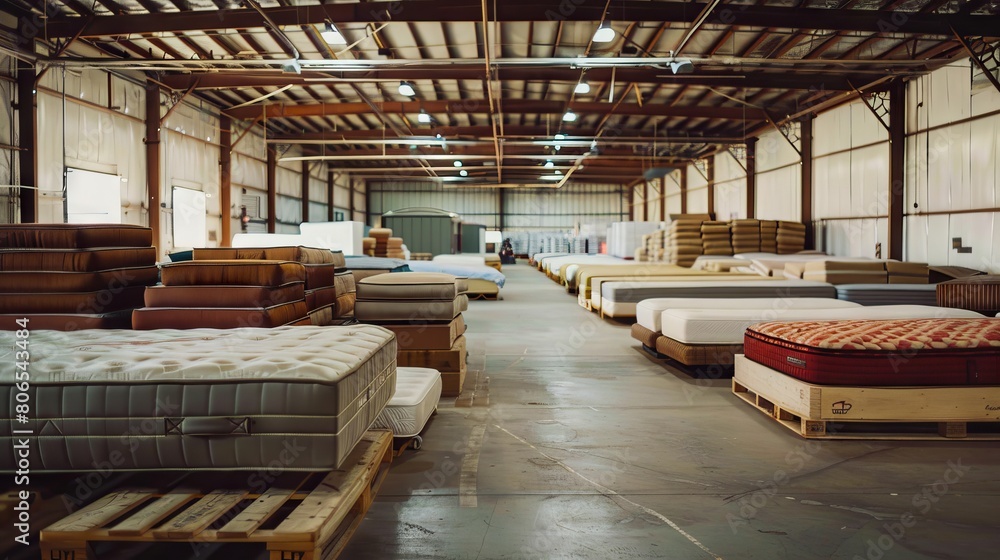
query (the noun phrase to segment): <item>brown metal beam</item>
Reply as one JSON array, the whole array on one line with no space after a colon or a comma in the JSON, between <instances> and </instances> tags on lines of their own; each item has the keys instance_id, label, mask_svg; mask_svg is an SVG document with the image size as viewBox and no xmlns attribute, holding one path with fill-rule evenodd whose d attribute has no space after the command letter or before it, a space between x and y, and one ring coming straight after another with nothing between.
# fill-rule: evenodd
<instances>
[{"instance_id":1,"label":"brown metal beam","mask_svg":"<svg viewBox=\"0 0 1000 560\"><path fill-rule=\"evenodd\" d=\"M36 70L33 65L18 60L17 65L17 90L18 128L19 132L18 143L19 150L18 155L19 185L30 188L19 189L20 223L33 223L38 221L37 156L36 119L37 111L35 93Z\"/></svg>"},{"instance_id":2,"label":"brown metal beam","mask_svg":"<svg viewBox=\"0 0 1000 560\"><path fill-rule=\"evenodd\" d=\"M801 201L801 216L800 220L806 227L805 249L811 249L815 248L812 195L813 191L813 115L808 115L801 120L799 133L801 144Z\"/></svg>"},{"instance_id":3,"label":"brown metal beam","mask_svg":"<svg viewBox=\"0 0 1000 560\"><path fill-rule=\"evenodd\" d=\"M715 156L713 155L706 158L706 172L707 188L708 212L714 216L715 214Z\"/></svg>"},{"instance_id":4,"label":"brown metal beam","mask_svg":"<svg viewBox=\"0 0 1000 560\"><path fill-rule=\"evenodd\" d=\"M688 205L687 199L688 191L687 187L688 183L688 166L684 165L681 169L680 190L681 194L680 196L681 204L680 213L686 214Z\"/></svg>"},{"instance_id":5,"label":"brown metal beam","mask_svg":"<svg viewBox=\"0 0 1000 560\"><path fill-rule=\"evenodd\" d=\"M309 177L310 170L309 161L301 161L301 189L302 217L301 222L309 222L309 209L310 201L309 197L310 175Z\"/></svg>"},{"instance_id":6,"label":"brown metal beam","mask_svg":"<svg viewBox=\"0 0 1000 560\"><path fill-rule=\"evenodd\" d=\"M160 232L161 201L160 197L161 191L160 129L160 86L151 80L147 80L145 95L145 136L146 158L146 198L148 213L148 225L152 230L152 245L157 248L159 257L163 255Z\"/></svg>"},{"instance_id":7,"label":"brown metal beam","mask_svg":"<svg viewBox=\"0 0 1000 560\"><path fill-rule=\"evenodd\" d=\"M756 150L757 138L748 138L746 141L746 169L747 173L746 178L747 196L746 205L747 219L751 219L755 218L756 187Z\"/></svg>"},{"instance_id":8,"label":"brown metal beam","mask_svg":"<svg viewBox=\"0 0 1000 560\"><path fill-rule=\"evenodd\" d=\"M334 222L334 199L335 193L334 172L328 169L327 172L326 185L328 202L327 211L327 222Z\"/></svg>"},{"instance_id":9,"label":"brown metal beam","mask_svg":"<svg viewBox=\"0 0 1000 560\"><path fill-rule=\"evenodd\" d=\"M671 130L667 136L652 135L641 129L623 129L615 138L623 140L643 140L658 144L679 143L683 144L692 143L728 144L743 143L743 137L734 134L706 136L694 134L680 134ZM269 139L278 142L303 142L314 141L318 144L328 141L358 140L357 144L365 144L364 140L378 140L399 138L394 132L387 130L358 130L354 131L333 131L318 133L308 133L289 135L269 135ZM459 126L457 127L442 127L418 131L421 137L431 138L440 133L445 139L459 136L485 138L491 134L491 126ZM553 131L551 127L539 126L515 126L507 125L505 129L505 138L509 140L519 137L530 138L551 138ZM591 138L590 129L585 130L576 128L562 127L561 132L569 137Z\"/></svg>"},{"instance_id":10,"label":"brown metal beam","mask_svg":"<svg viewBox=\"0 0 1000 560\"><path fill-rule=\"evenodd\" d=\"M276 180L277 154L273 149L267 148L266 173L267 209L267 233L275 233L276 229L276 199Z\"/></svg>"},{"instance_id":11,"label":"brown metal beam","mask_svg":"<svg viewBox=\"0 0 1000 560\"><path fill-rule=\"evenodd\" d=\"M232 191L232 160L231 156L232 146L232 120L228 117L222 114L219 119L220 135L220 198L221 220L221 238L220 247L231 247L232 232L231 201Z\"/></svg>"},{"instance_id":12,"label":"brown metal beam","mask_svg":"<svg viewBox=\"0 0 1000 560\"><path fill-rule=\"evenodd\" d=\"M902 260L904 243L903 232L905 209L904 195L905 175L905 127L906 93L904 81L896 80L890 87L889 139L890 143L890 154L888 212L889 219L888 232L888 258Z\"/></svg>"},{"instance_id":13,"label":"brown metal beam","mask_svg":"<svg viewBox=\"0 0 1000 560\"><path fill-rule=\"evenodd\" d=\"M962 14L929 14L884 10L862 10L740 5L727 8L723 22L735 26L885 32L890 25L896 33L949 34L949 27L955 27L962 35L990 36L997 31L994 17ZM410 0L405 3L360 3L278 7L264 9L263 13L278 26L305 25L323 25L327 20L340 24L364 24L383 21L404 22L481 22L484 16L481 3L470 0ZM65 17L50 18L46 31L49 38L122 36L166 32L265 27L261 13L251 9L222 10L106 16L89 19ZM486 18L490 21L504 22L527 21L575 21L598 22L605 16L601 5L572 5L569 10L563 9L568 4L563 0L509 0L501 3L487 3ZM649 2L638 0L626 0L614 3L614 18L620 21L693 23L707 4L682 2Z\"/></svg>"},{"instance_id":14,"label":"brown metal beam","mask_svg":"<svg viewBox=\"0 0 1000 560\"><path fill-rule=\"evenodd\" d=\"M273 104L262 107L250 106L225 111L235 119L252 119L264 112L267 119L332 115L353 115L370 113L373 109L366 103L325 103L304 105ZM764 120L766 116L763 110L740 107L689 107L683 106L671 107L653 104L647 104L641 107L635 104L622 104L616 110L616 114L633 115L669 116L737 120ZM422 109L430 113L475 113L488 114L489 104L487 100L427 101L383 102L375 104L385 113L406 114L418 114ZM504 101L504 112L509 113L563 114L564 106L563 102L523 99L509 99ZM569 105L578 114L606 114L614 104L598 102L574 102Z\"/></svg>"}]
</instances>

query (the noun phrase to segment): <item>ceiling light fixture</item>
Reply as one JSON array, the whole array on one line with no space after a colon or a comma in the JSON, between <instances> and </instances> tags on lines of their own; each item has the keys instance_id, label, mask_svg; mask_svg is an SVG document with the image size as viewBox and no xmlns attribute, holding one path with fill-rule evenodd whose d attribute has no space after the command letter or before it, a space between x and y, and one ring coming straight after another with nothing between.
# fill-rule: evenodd
<instances>
[{"instance_id":1,"label":"ceiling light fixture","mask_svg":"<svg viewBox=\"0 0 1000 560\"><path fill-rule=\"evenodd\" d=\"M453 163L454 167L458 168L463 166L463 164L461 160L455 160Z\"/></svg>"},{"instance_id":2,"label":"ceiling light fixture","mask_svg":"<svg viewBox=\"0 0 1000 560\"><path fill-rule=\"evenodd\" d=\"M405 81L401 81L398 90L400 94L409 97L415 97L416 93L412 83Z\"/></svg>"},{"instance_id":3,"label":"ceiling light fixture","mask_svg":"<svg viewBox=\"0 0 1000 560\"><path fill-rule=\"evenodd\" d=\"M568 122L573 122L577 120L577 116L573 110L569 108L563 116L563 121Z\"/></svg>"},{"instance_id":4,"label":"ceiling light fixture","mask_svg":"<svg viewBox=\"0 0 1000 560\"><path fill-rule=\"evenodd\" d=\"M544 165L545 168L550 168L554 167L554 162L550 159L546 161Z\"/></svg>"},{"instance_id":5,"label":"ceiling light fixture","mask_svg":"<svg viewBox=\"0 0 1000 560\"><path fill-rule=\"evenodd\" d=\"M419 114L417 118L418 122L426 124L431 122L431 116L422 109Z\"/></svg>"},{"instance_id":6,"label":"ceiling light fixture","mask_svg":"<svg viewBox=\"0 0 1000 560\"><path fill-rule=\"evenodd\" d=\"M690 59L683 58L681 59L677 59L669 63L671 71L675 74L689 74L693 72L694 66Z\"/></svg>"},{"instance_id":7,"label":"ceiling light fixture","mask_svg":"<svg viewBox=\"0 0 1000 560\"><path fill-rule=\"evenodd\" d=\"M468 175L468 171L464 169L463 169L458 173L463 177L467 177Z\"/></svg>"},{"instance_id":8,"label":"ceiling light fixture","mask_svg":"<svg viewBox=\"0 0 1000 560\"><path fill-rule=\"evenodd\" d=\"M322 38L330 45L347 45L347 40L336 26L331 22L327 22L325 30L321 34Z\"/></svg>"},{"instance_id":9,"label":"ceiling light fixture","mask_svg":"<svg viewBox=\"0 0 1000 560\"><path fill-rule=\"evenodd\" d=\"M574 93L577 94L586 94L590 92L591 88L587 82L582 80L575 86Z\"/></svg>"},{"instance_id":10,"label":"ceiling light fixture","mask_svg":"<svg viewBox=\"0 0 1000 560\"><path fill-rule=\"evenodd\" d=\"M607 21L602 21L592 37L592 42L597 43L607 43L613 41L615 38L615 32Z\"/></svg>"}]
</instances>

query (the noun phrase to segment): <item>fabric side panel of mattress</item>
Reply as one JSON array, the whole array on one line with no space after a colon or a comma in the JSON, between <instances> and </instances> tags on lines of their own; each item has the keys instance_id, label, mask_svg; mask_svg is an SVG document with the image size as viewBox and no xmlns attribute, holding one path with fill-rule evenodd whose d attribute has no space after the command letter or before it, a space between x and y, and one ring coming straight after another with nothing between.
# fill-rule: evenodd
<instances>
[{"instance_id":1,"label":"fabric side panel of mattress","mask_svg":"<svg viewBox=\"0 0 1000 560\"><path fill-rule=\"evenodd\" d=\"M661 336L656 340L655 349L659 352L683 364L691 366L702 365L714 365L726 366L734 364L734 355L743 352L743 345L704 345L683 343L666 336Z\"/></svg>"},{"instance_id":2,"label":"fabric side panel of mattress","mask_svg":"<svg viewBox=\"0 0 1000 560\"><path fill-rule=\"evenodd\" d=\"M234 248L197 248L193 250L193 259L198 260L206 260L221 259L225 260L240 259L274 260L299 262L305 264L337 264L334 255L329 250L304 247L289 246L287 247Z\"/></svg>"},{"instance_id":3,"label":"fabric side panel of mattress","mask_svg":"<svg viewBox=\"0 0 1000 560\"><path fill-rule=\"evenodd\" d=\"M156 263L156 249L151 247L139 248L62 249L46 249L0 250L0 270L13 271L95 272L105 270L151 266Z\"/></svg>"},{"instance_id":4,"label":"fabric side panel of mattress","mask_svg":"<svg viewBox=\"0 0 1000 560\"><path fill-rule=\"evenodd\" d=\"M161 282L165 286L205 285L267 286L276 287L292 282L303 281L307 278L304 267L301 263L269 261L191 261L163 266L161 273Z\"/></svg>"},{"instance_id":5,"label":"fabric side panel of mattress","mask_svg":"<svg viewBox=\"0 0 1000 560\"><path fill-rule=\"evenodd\" d=\"M357 284L356 290L359 298L367 300L454 300L458 293L456 282L417 283L399 284L376 284L363 281Z\"/></svg>"},{"instance_id":6,"label":"fabric side panel of mattress","mask_svg":"<svg viewBox=\"0 0 1000 560\"><path fill-rule=\"evenodd\" d=\"M996 384L1000 381L1000 355L979 350L962 350L906 352L876 351L831 351L803 346L748 330L744 340L745 354L749 359L798 379L817 384L863 386L909 386Z\"/></svg>"},{"instance_id":7,"label":"fabric side panel of mattress","mask_svg":"<svg viewBox=\"0 0 1000 560\"><path fill-rule=\"evenodd\" d=\"M40 314L34 313L0 314L0 330L15 331L23 328L16 322L20 319L28 319L29 328L39 330L72 331L91 329L131 329L131 309L103 314Z\"/></svg>"},{"instance_id":8,"label":"fabric side panel of mattress","mask_svg":"<svg viewBox=\"0 0 1000 560\"><path fill-rule=\"evenodd\" d=\"M174 307L154 308L150 307L134 310L132 320L133 328L137 330L209 328L228 329L251 327L272 328L292 323L307 316L308 312L304 299L265 308L236 308Z\"/></svg>"},{"instance_id":9,"label":"fabric side panel of mattress","mask_svg":"<svg viewBox=\"0 0 1000 560\"><path fill-rule=\"evenodd\" d=\"M93 272L20 271L0 271L0 292L26 293L77 292L88 292L132 286L147 286L157 283L159 271L156 266L113 269Z\"/></svg>"},{"instance_id":10,"label":"fabric side panel of mattress","mask_svg":"<svg viewBox=\"0 0 1000 560\"><path fill-rule=\"evenodd\" d=\"M442 390L442 378L438 374L432 385L422 394L417 402L399 406L386 406L372 427L390 429L395 437L412 437L420 434L429 419L438 405Z\"/></svg>"},{"instance_id":11,"label":"fabric side panel of mattress","mask_svg":"<svg viewBox=\"0 0 1000 560\"><path fill-rule=\"evenodd\" d=\"M354 274L350 271L340 271L335 274L334 283L338 296L350 293L356 293L356 284Z\"/></svg>"},{"instance_id":12,"label":"fabric side panel of mattress","mask_svg":"<svg viewBox=\"0 0 1000 560\"><path fill-rule=\"evenodd\" d=\"M327 286L327 287L310 290L305 290L305 297L307 306L310 311L322 308L328 306L335 306L337 302L337 294L335 286Z\"/></svg>"},{"instance_id":13,"label":"fabric side panel of mattress","mask_svg":"<svg viewBox=\"0 0 1000 560\"><path fill-rule=\"evenodd\" d=\"M65 249L78 248L119 247L150 247L152 243L152 230L146 227L121 225L45 224L18 224L0 226L0 246L24 248L61 248Z\"/></svg>"},{"instance_id":14,"label":"fabric side panel of mattress","mask_svg":"<svg viewBox=\"0 0 1000 560\"><path fill-rule=\"evenodd\" d=\"M94 292L78 293L34 293L30 294L16 293L0 293L0 313L100 314L142 307L145 286L132 286L119 289L111 289Z\"/></svg>"},{"instance_id":15,"label":"fabric side panel of mattress","mask_svg":"<svg viewBox=\"0 0 1000 560\"><path fill-rule=\"evenodd\" d=\"M157 286L148 288L145 293L145 306L150 307L215 307L226 308L265 307L297 301L305 298L303 282L293 282L279 287L245 286Z\"/></svg>"},{"instance_id":16,"label":"fabric side panel of mattress","mask_svg":"<svg viewBox=\"0 0 1000 560\"><path fill-rule=\"evenodd\" d=\"M977 277L973 277L968 283L954 281L938 284L936 290L936 300L938 305L944 307L952 307L977 311L985 315L994 315L1000 311L1000 284L993 284L979 283L972 281Z\"/></svg>"},{"instance_id":17,"label":"fabric side panel of mattress","mask_svg":"<svg viewBox=\"0 0 1000 560\"><path fill-rule=\"evenodd\" d=\"M355 316L362 321L409 321L418 323L428 321L449 321L463 311L463 301L461 297L451 301L370 301L357 299L355 303Z\"/></svg>"},{"instance_id":18,"label":"fabric side panel of mattress","mask_svg":"<svg viewBox=\"0 0 1000 560\"><path fill-rule=\"evenodd\" d=\"M632 338L638 340L645 346L650 348L654 348L657 340L660 336L659 332L649 329L638 323L634 323L630 329L630 334Z\"/></svg>"}]
</instances>

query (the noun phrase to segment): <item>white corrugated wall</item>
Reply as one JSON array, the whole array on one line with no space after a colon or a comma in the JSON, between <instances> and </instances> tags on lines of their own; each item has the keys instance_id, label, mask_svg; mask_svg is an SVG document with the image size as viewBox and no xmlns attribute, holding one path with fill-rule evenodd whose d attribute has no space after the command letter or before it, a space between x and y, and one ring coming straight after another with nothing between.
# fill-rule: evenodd
<instances>
[{"instance_id":1,"label":"white corrugated wall","mask_svg":"<svg viewBox=\"0 0 1000 560\"><path fill-rule=\"evenodd\" d=\"M727 150L714 155L715 205L714 211L718 220L728 220L742 218L746 218L747 199L746 180L746 168Z\"/></svg>"},{"instance_id":2,"label":"white corrugated wall","mask_svg":"<svg viewBox=\"0 0 1000 560\"><path fill-rule=\"evenodd\" d=\"M761 135L756 145L756 217L762 219L797 221L801 219L801 171L800 156L779 131L771 130Z\"/></svg>"},{"instance_id":3,"label":"white corrugated wall","mask_svg":"<svg viewBox=\"0 0 1000 560\"><path fill-rule=\"evenodd\" d=\"M703 214L711 211L708 207L708 182L703 172L694 165L687 165L687 213L692 214Z\"/></svg>"}]
</instances>

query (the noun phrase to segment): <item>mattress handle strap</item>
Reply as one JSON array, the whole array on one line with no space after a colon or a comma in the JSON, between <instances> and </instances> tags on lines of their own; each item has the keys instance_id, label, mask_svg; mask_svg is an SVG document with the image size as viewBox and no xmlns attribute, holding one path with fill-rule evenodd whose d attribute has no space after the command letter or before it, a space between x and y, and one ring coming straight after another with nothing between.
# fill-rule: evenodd
<instances>
[{"instance_id":1,"label":"mattress handle strap","mask_svg":"<svg viewBox=\"0 0 1000 560\"><path fill-rule=\"evenodd\" d=\"M251 419L247 417L187 417L183 418L165 418L165 435L195 436L204 437L242 435L251 435Z\"/></svg>"}]
</instances>

